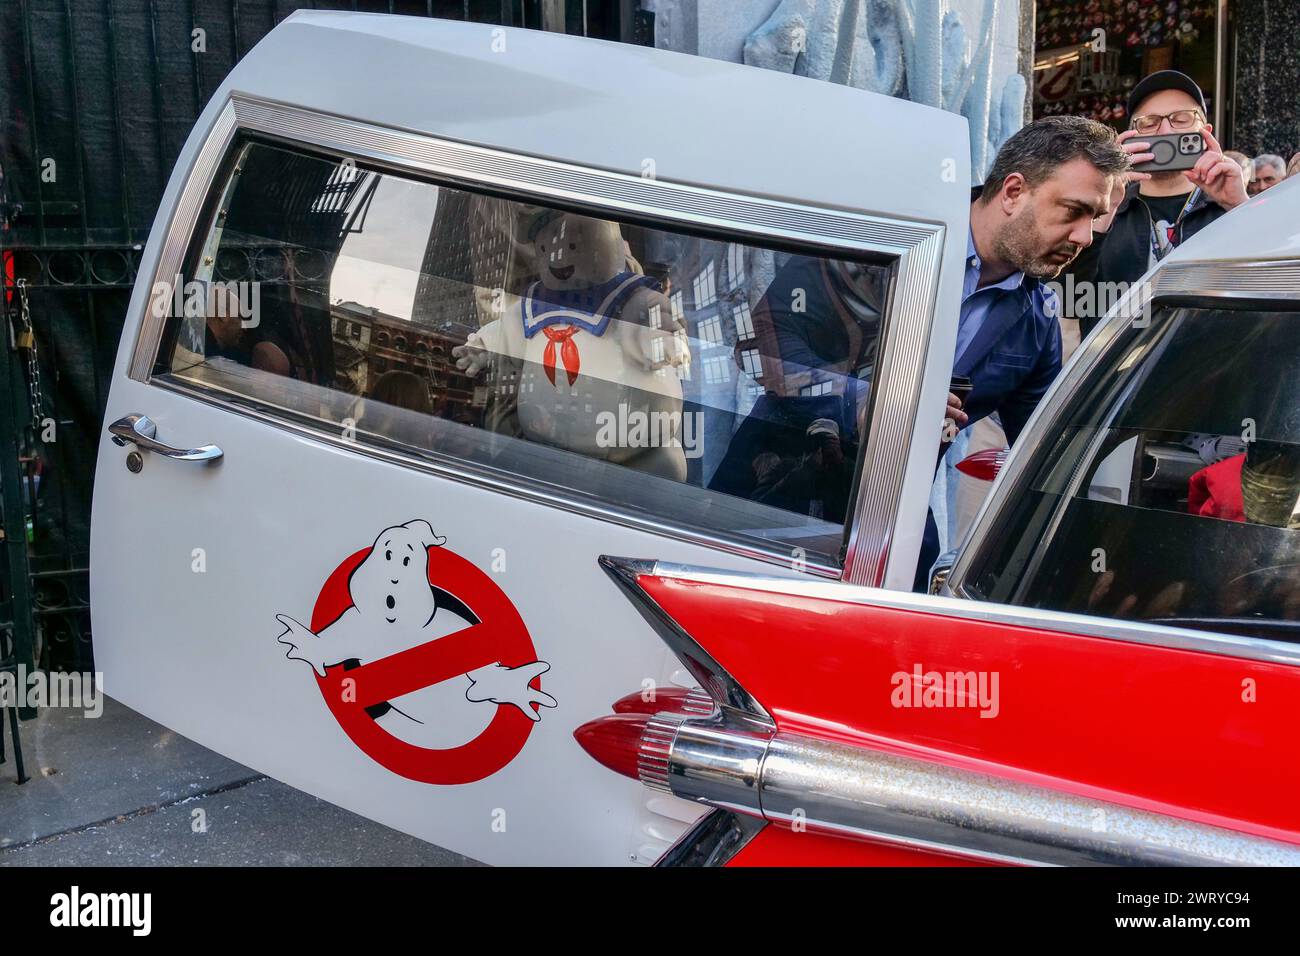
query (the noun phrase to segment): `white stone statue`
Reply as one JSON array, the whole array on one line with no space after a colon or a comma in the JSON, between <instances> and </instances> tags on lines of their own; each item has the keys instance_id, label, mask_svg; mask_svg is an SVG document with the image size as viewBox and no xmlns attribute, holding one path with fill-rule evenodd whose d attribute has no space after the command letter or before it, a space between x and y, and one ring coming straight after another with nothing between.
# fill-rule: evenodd
<instances>
[{"instance_id":1,"label":"white stone statue","mask_svg":"<svg viewBox=\"0 0 1300 956\"><path fill-rule=\"evenodd\" d=\"M1026 88L1023 76L1012 72L994 92L993 49L1000 0L984 0L984 14L976 45L968 42L960 12L948 9L944 0L782 0L769 17L746 38L743 59L746 64L816 78L890 95L961 113L969 120L973 172L982 177L1001 143L1021 126Z\"/></svg>"}]
</instances>

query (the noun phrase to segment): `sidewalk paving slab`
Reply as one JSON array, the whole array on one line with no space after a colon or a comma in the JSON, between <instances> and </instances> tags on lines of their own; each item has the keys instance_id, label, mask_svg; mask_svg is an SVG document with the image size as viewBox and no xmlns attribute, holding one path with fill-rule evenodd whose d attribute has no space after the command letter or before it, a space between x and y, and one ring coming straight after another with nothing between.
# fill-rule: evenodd
<instances>
[{"instance_id":1,"label":"sidewalk paving slab","mask_svg":"<svg viewBox=\"0 0 1300 956\"><path fill-rule=\"evenodd\" d=\"M178 735L107 697L101 716L92 719L71 708L44 708L36 719L19 724L28 783L17 785L12 743L5 726L6 762L0 765L0 866L191 865L322 865L443 866L476 865L472 860L369 820L266 777Z\"/></svg>"}]
</instances>

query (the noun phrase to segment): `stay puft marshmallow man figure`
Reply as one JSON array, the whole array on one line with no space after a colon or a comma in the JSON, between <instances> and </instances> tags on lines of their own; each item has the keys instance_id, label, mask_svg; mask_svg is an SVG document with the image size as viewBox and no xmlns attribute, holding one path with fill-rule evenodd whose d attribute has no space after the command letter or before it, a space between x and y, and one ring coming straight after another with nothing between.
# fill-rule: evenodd
<instances>
[{"instance_id":1,"label":"stay puft marshmallow man figure","mask_svg":"<svg viewBox=\"0 0 1300 956\"><path fill-rule=\"evenodd\" d=\"M446 543L424 519L384 529L377 537L368 556L354 569L348 584L352 605L335 621L316 634L291 617L279 613L276 618L285 628L277 640L288 647L287 658L306 662L322 677L327 666L354 661L362 665L431 641L473 624L472 615L453 595L435 591L428 581L427 549ZM531 704L554 708L556 699L528 684L550 668L543 660L512 668L495 663L468 673L469 686L451 680L404 696L398 700L367 709L387 729L411 742L430 745L434 737L443 746L486 725L493 712L491 708L468 725L454 715L454 701L514 705L535 722L541 717ZM419 731L412 724L431 729Z\"/></svg>"},{"instance_id":2,"label":"stay puft marshmallow man figure","mask_svg":"<svg viewBox=\"0 0 1300 956\"><path fill-rule=\"evenodd\" d=\"M684 331L656 280L629 270L626 246L618 223L544 209L531 221L526 238L534 246L540 277L516 297L503 297L501 317L489 322L452 351L458 367L475 377L495 361L508 365L509 372L497 376L498 388L511 391L523 437L681 481L686 477L686 457L681 444L682 389L677 368L690 362ZM659 425L650 441L610 441L607 420L650 420Z\"/></svg>"}]
</instances>

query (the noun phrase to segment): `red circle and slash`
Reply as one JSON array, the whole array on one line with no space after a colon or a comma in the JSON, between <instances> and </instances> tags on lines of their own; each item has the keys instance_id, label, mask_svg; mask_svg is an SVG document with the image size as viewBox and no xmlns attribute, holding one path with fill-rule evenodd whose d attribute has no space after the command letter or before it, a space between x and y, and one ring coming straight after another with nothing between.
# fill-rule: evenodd
<instances>
[{"instance_id":1,"label":"red circle and slash","mask_svg":"<svg viewBox=\"0 0 1300 956\"><path fill-rule=\"evenodd\" d=\"M490 725L472 741L454 748L434 749L415 746L390 734L365 712L368 708L497 662L512 668L538 660L524 621L507 596L488 575L464 558L441 546L428 549L427 573L430 584L448 592L462 601L481 622L396 654L347 670L342 664L327 668L326 677L317 677L326 704L348 737L371 758L398 775L420 782L445 785L464 784L482 779L505 767L522 749L535 723L513 705L499 705ZM352 606L348 583L351 575L373 549L365 548L348 557L328 578L312 611L311 631L319 633ZM540 677L529 684L540 690Z\"/></svg>"},{"instance_id":2,"label":"red circle and slash","mask_svg":"<svg viewBox=\"0 0 1300 956\"><path fill-rule=\"evenodd\" d=\"M1064 64L1057 65L1045 71L1042 77L1038 79L1038 93L1041 99L1048 101L1054 101L1064 98L1074 89L1075 74L1077 70L1077 62L1071 61Z\"/></svg>"}]
</instances>

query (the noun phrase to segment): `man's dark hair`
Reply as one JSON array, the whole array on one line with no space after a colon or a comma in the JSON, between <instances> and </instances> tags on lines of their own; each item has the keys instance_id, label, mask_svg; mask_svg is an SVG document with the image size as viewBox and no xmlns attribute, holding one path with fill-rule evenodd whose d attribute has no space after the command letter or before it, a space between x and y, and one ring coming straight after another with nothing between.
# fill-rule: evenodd
<instances>
[{"instance_id":1,"label":"man's dark hair","mask_svg":"<svg viewBox=\"0 0 1300 956\"><path fill-rule=\"evenodd\" d=\"M1084 158L1106 176L1126 172L1130 165L1128 155L1116 141L1117 134L1111 127L1087 118L1075 116L1052 116L1038 119L1020 129L1003 144L983 185L979 200L986 203L999 193L1007 177L1019 172L1032 189L1049 178L1062 165L1078 158Z\"/></svg>"}]
</instances>

